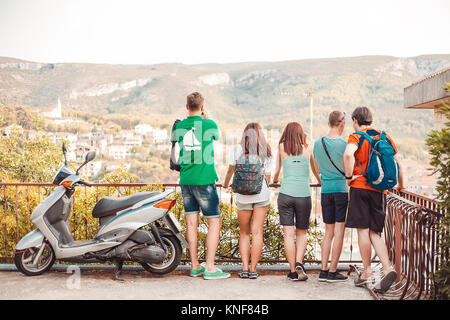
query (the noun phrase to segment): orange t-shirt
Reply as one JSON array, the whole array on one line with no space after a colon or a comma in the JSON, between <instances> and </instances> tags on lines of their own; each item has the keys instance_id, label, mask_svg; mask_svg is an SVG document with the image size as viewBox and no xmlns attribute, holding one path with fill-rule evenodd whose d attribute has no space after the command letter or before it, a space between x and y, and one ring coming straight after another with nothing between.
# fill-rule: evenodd
<instances>
[{"instance_id":1,"label":"orange t-shirt","mask_svg":"<svg viewBox=\"0 0 450 320\"><path fill-rule=\"evenodd\" d=\"M355 157L367 173L367 169L368 165L370 144L368 140L364 139L362 143L358 149L355 153ZM361 176L351 182L350 186L354 188L373 190L374 191L383 192L374 188L367 183L367 177ZM354 144L358 146L361 135L359 134L351 134L348 139L348 144ZM362 175L362 171L356 160L353 171L353 176ZM397 148L394 142L390 136L386 134L387 139L389 140L393 147L396 153L398 152ZM361 131L366 132L368 130L374 130L381 133L381 131L371 128L367 128ZM372 136L373 139L379 139L379 136ZM385 195L388 191L384 191Z\"/></svg>"}]
</instances>

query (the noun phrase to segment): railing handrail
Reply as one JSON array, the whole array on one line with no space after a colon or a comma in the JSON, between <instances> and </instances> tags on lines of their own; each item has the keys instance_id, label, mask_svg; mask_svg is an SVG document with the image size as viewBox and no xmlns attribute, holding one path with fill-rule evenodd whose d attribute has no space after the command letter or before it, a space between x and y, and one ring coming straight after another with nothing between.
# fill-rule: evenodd
<instances>
[{"instance_id":1,"label":"railing handrail","mask_svg":"<svg viewBox=\"0 0 450 320\"><path fill-rule=\"evenodd\" d=\"M128 186L132 187L135 186L139 186L158 185L159 184L166 187L175 187L181 185L178 183L149 183L138 182L134 183L91 183L92 186ZM0 186L16 186L14 185L23 186L57 186L52 183L25 182L0 182ZM280 187L281 184L277 183L272 183L268 185L271 187ZM321 187L321 184L312 184L311 182L310 187ZM223 187L223 184L214 184L218 187Z\"/></svg>"},{"instance_id":2,"label":"railing handrail","mask_svg":"<svg viewBox=\"0 0 450 320\"><path fill-rule=\"evenodd\" d=\"M400 196L407 199L409 197L405 197L405 195L419 199L424 200L422 201L430 202L436 205L440 205L439 204L435 199L429 198L425 196L414 193L410 191L404 190L404 189L400 191L395 189L393 189L389 191Z\"/></svg>"}]
</instances>

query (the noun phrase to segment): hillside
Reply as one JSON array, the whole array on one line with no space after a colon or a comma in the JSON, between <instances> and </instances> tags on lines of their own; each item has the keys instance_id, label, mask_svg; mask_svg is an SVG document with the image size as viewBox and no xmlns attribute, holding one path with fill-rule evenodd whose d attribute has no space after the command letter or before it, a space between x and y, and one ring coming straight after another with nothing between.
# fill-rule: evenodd
<instances>
[{"instance_id":1,"label":"hillside","mask_svg":"<svg viewBox=\"0 0 450 320\"><path fill-rule=\"evenodd\" d=\"M431 111L403 110L403 88L425 75L450 65L450 54L444 55L430 55L407 58L384 56L371 56L274 62L253 62L230 64L185 65L181 64L133 65L118 65L75 63L38 63L0 57L0 105L26 105L36 109L55 105L59 96L64 108L100 113L116 113L159 117L164 114L170 119L184 115L185 95L197 90L205 94L207 105L214 116L223 125L240 127L247 121L259 121L267 128L279 128L289 121L296 120L305 124L305 129L309 129L309 101L304 93L313 92L314 100L314 133L323 133L326 129L326 116L331 109L345 110L348 115L355 106L363 104L373 108L378 126L389 128L391 133L405 139L423 139L432 126L433 115Z\"/></svg>"}]
</instances>

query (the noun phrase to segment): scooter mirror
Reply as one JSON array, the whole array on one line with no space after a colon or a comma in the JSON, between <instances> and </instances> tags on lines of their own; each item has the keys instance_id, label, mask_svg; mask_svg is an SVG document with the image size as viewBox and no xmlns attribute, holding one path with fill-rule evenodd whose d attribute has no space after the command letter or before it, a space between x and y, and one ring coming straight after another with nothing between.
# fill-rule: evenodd
<instances>
[{"instance_id":1,"label":"scooter mirror","mask_svg":"<svg viewBox=\"0 0 450 320\"><path fill-rule=\"evenodd\" d=\"M81 168L86 165L86 164L94 159L96 154L95 151L90 151L86 154L84 163L77 169L76 174L78 175Z\"/></svg>"},{"instance_id":2,"label":"scooter mirror","mask_svg":"<svg viewBox=\"0 0 450 320\"><path fill-rule=\"evenodd\" d=\"M64 141L62 144L62 150L64 157L65 162L64 160L65 165L67 165L67 156L66 158L67 149Z\"/></svg>"},{"instance_id":3,"label":"scooter mirror","mask_svg":"<svg viewBox=\"0 0 450 320\"><path fill-rule=\"evenodd\" d=\"M95 157L96 156L96 152L94 151L89 151L86 155L85 159L85 163L92 161Z\"/></svg>"}]
</instances>

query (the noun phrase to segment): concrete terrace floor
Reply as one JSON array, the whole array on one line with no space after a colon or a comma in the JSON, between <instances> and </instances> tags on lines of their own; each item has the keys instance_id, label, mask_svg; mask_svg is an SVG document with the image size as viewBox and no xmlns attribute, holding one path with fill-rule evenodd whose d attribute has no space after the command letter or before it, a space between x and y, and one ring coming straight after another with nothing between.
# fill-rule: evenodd
<instances>
[{"instance_id":1,"label":"concrete terrace floor","mask_svg":"<svg viewBox=\"0 0 450 320\"><path fill-rule=\"evenodd\" d=\"M122 282L112 280L113 270L109 268L101 269L82 268L78 284L73 273L67 273L65 267L55 268L40 276L28 277L17 271L13 271L13 267L7 268L3 267L0 272L0 300L39 300L43 299L58 300L108 300L112 299L129 300L295 300L374 300L367 289L355 287L352 281L356 275L352 273L347 281L338 283L332 283L318 282L318 270L308 270L309 280L293 282L286 279L287 271L259 269L260 277L256 279L240 279L237 275L238 268L230 268L222 267L222 269L231 272L232 276L227 279L206 281L201 278L193 278L188 276L189 272L187 266L181 266L170 274L162 276L153 275L141 269L128 269L123 271L122 278L126 281Z\"/></svg>"}]
</instances>

